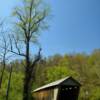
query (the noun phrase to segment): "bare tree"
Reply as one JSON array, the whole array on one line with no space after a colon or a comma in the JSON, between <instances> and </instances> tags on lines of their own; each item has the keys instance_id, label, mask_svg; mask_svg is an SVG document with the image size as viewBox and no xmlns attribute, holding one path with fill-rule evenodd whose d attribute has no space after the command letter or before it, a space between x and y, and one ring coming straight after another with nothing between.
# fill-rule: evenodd
<instances>
[{"instance_id":1,"label":"bare tree","mask_svg":"<svg viewBox=\"0 0 100 100\"><path fill-rule=\"evenodd\" d=\"M1 37L0 40L0 44L3 45L4 48L1 48L0 46L0 56L2 69L0 79L0 88L1 90L2 82L3 78L5 69L6 67L6 62L9 58L10 57L9 52L7 49L9 48L9 45L7 37L5 35L6 32L5 32L3 28L4 28L3 23L3 21L1 25L0 23L1 26L2 24L0 32Z\"/></svg>"},{"instance_id":2,"label":"bare tree","mask_svg":"<svg viewBox=\"0 0 100 100\"><path fill-rule=\"evenodd\" d=\"M24 79L23 94L23 100L28 100L30 99L31 89L33 81L34 73L34 68L38 61L40 60L41 56L41 47L38 52L38 53L33 59L32 61L31 56L32 55L31 51L32 45L33 47L35 43L38 43L38 39L37 39L39 35L39 32L42 30L47 28L47 24L44 22L46 22L46 18L48 15L48 7L47 7L43 5L42 4L40 0L23 0L23 2L21 6L20 7L16 7L13 13L14 17L15 15L17 19L16 20L15 26L17 31L13 31L13 33L9 35L9 41L10 47L8 48L4 47L6 46L1 46L2 48L8 50L6 51L11 52L17 55L21 56L26 59L25 62L26 62L25 67L25 75Z\"/></svg>"},{"instance_id":3,"label":"bare tree","mask_svg":"<svg viewBox=\"0 0 100 100\"><path fill-rule=\"evenodd\" d=\"M3 67L1 72L0 83L0 89L1 87L2 81L4 73L4 72L6 65L6 59L7 61L6 56L8 52L7 49L8 47L6 39L3 37L3 40L5 49L2 50L0 55L2 60L1 62Z\"/></svg>"}]
</instances>

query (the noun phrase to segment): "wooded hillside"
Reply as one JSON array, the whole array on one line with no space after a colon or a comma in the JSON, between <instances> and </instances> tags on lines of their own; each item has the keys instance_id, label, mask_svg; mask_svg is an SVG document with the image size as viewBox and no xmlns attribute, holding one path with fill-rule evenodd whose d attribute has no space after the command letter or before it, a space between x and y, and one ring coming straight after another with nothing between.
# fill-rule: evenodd
<instances>
[{"instance_id":1,"label":"wooded hillside","mask_svg":"<svg viewBox=\"0 0 100 100\"><path fill-rule=\"evenodd\" d=\"M93 53L88 55L88 54L83 53L71 54L59 55L61 54L56 54L53 56L45 58L43 56L42 59L35 67L35 79L34 81L32 90L38 87L53 81L67 76L72 76L79 81L82 85L81 89L80 94L79 100L100 100L100 49L96 50L95 49ZM23 82L23 76L24 69L23 64L24 66L24 60L14 60L16 61L12 61L13 70L11 80L11 85L9 95L9 100L22 100ZM7 89L8 80L10 68L9 69L9 64L8 64L5 71L4 72L4 76L3 80L2 87L0 90L0 100L5 100L6 93ZM1 62L0 69L0 75L1 77L2 68L2 64Z\"/></svg>"}]
</instances>

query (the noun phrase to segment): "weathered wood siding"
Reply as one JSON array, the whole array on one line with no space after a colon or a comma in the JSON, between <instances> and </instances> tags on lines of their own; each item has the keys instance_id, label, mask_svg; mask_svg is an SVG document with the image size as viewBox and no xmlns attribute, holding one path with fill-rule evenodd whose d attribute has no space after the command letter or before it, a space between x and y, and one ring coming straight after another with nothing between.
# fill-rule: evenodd
<instances>
[{"instance_id":1,"label":"weathered wood siding","mask_svg":"<svg viewBox=\"0 0 100 100\"><path fill-rule=\"evenodd\" d=\"M54 89L49 89L47 90L48 89L44 90L33 93L33 96L35 100L54 100ZM55 98L55 100L56 100L56 99Z\"/></svg>"}]
</instances>

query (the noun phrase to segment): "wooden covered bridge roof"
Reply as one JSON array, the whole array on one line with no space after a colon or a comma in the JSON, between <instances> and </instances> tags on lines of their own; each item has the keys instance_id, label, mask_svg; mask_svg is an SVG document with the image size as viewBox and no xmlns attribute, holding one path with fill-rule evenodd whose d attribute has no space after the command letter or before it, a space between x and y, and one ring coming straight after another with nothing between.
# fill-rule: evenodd
<instances>
[{"instance_id":1,"label":"wooden covered bridge roof","mask_svg":"<svg viewBox=\"0 0 100 100\"><path fill-rule=\"evenodd\" d=\"M48 84L38 88L31 92L38 92L38 91L46 89L52 87L62 85L66 85L70 86L68 85L76 86L80 86L80 83L78 82L70 76L66 77L62 79L58 80Z\"/></svg>"}]
</instances>

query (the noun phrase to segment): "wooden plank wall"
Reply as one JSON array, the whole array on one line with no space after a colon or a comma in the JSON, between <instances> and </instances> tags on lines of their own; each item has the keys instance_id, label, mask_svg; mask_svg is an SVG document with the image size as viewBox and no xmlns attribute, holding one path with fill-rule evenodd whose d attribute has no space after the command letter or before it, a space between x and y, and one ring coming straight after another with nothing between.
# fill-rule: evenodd
<instances>
[{"instance_id":1,"label":"wooden plank wall","mask_svg":"<svg viewBox=\"0 0 100 100\"><path fill-rule=\"evenodd\" d=\"M54 89L47 89L49 90L44 90L33 93L33 98L34 96L35 100L54 100Z\"/></svg>"}]
</instances>

